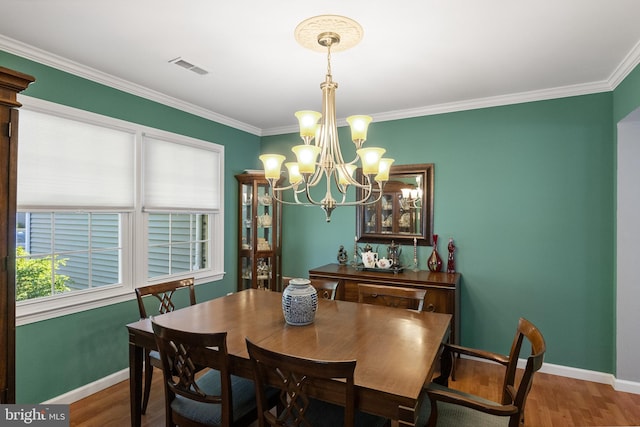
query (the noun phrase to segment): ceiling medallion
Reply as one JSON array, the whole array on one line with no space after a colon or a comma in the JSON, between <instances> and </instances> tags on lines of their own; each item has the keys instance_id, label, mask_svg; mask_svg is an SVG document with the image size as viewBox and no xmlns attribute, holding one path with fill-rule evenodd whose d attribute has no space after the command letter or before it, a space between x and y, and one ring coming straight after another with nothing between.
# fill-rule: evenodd
<instances>
[{"instance_id":1,"label":"ceiling medallion","mask_svg":"<svg viewBox=\"0 0 640 427\"><path fill-rule=\"evenodd\" d=\"M355 46L361 41L364 34L362 26L354 20L343 16L335 15L321 15L304 20L294 29L294 35L299 44L308 49L318 52L325 53L326 47L318 43L318 37L320 33L334 33L339 35L339 43L332 46L331 51L338 52L347 50Z\"/></svg>"}]
</instances>

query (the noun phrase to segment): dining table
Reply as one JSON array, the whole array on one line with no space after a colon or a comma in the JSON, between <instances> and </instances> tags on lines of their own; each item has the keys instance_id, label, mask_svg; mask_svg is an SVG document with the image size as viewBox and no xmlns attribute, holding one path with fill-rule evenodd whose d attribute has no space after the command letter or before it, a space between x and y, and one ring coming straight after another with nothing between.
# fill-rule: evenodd
<instances>
[{"instance_id":1,"label":"dining table","mask_svg":"<svg viewBox=\"0 0 640 427\"><path fill-rule=\"evenodd\" d=\"M423 387L431 380L442 353L442 345L449 338L451 315L336 300L319 299L314 322L304 326L292 326L285 322L282 309L282 293L266 290L248 289L179 309L153 318L155 322L167 327L192 332L206 333L226 331L231 374L253 379L253 372L246 346L246 338L266 349L303 358L319 360L357 360L354 376L357 409L392 419L392 425L414 426L421 401ZM127 324L129 336L130 400L131 426L141 426L141 409L143 358L144 349L157 349L149 318ZM331 384L337 389L345 385L337 380Z\"/></svg>"}]
</instances>

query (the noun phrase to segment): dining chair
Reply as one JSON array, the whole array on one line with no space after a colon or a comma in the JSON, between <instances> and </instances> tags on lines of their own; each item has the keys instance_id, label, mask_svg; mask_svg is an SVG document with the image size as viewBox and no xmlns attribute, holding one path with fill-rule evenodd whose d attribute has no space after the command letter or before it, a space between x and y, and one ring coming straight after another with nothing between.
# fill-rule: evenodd
<instances>
[{"instance_id":1,"label":"dining chair","mask_svg":"<svg viewBox=\"0 0 640 427\"><path fill-rule=\"evenodd\" d=\"M310 279L312 287L316 288L318 293L318 297L331 300L335 300L337 290L339 283L338 281L321 279Z\"/></svg>"},{"instance_id":2,"label":"dining chair","mask_svg":"<svg viewBox=\"0 0 640 427\"><path fill-rule=\"evenodd\" d=\"M295 277L286 276L282 276L281 279L281 283L280 290L282 291L289 285L289 281Z\"/></svg>"},{"instance_id":3,"label":"dining chair","mask_svg":"<svg viewBox=\"0 0 640 427\"><path fill-rule=\"evenodd\" d=\"M340 361L326 361L305 359L279 353L263 348L246 339L247 349L254 368L259 427L292 426L337 427L381 427L389 425L390 420L356 410L354 375L356 360ZM331 380L343 381L345 391L338 396L342 400L340 405L318 400L308 396L309 388L322 387L322 383ZM279 390L279 400L277 406L277 412L271 411L267 403L265 391L274 387Z\"/></svg>"},{"instance_id":4,"label":"dining chair","mask_svg":"<svg viewBox=\"0 0 640 427\"><path fill-rule=\"evenodd\" d=\"M248 426L256 420L257 414L256 406L255 385L250 379L230 375L228 353L226 341L227 332L205 333L195 333L165 327L152 320L152 326L163 367L165 395L165 414L167 426L196 427L209 426ZM198 366L210 368L198 373Z\"/></svg>"},{"instance_id":5,"label":"dining chair","mask_svg":"<svg viewBox=\"0 0 640 427\"><path fill-rule=\"evenodd\" d=\"M462 427L466 426L481 427L516 427L524 423L524 412L526 400L532 385L534 374L542 367L546 346L545 341L539 330L528 320L520 318L515 336L508 356L486 351L469 348L451 344L444 344L444 351L441 376L437 378L425 389L426 393L422 400L417 426L440 427ZM504 366L505 372L502 381L502 397L499 403L446 387L451 368L451 359L454 353L462 354L488 360ZM515 375L519 356L525 337L530 344L531 350L522 375ZM516 384L516 377L521 378Z\"/></svg>"},{"instance_id":6,"label":"dining chair","mask_svg":"<svg viewBox=\"0 0 640 427\"><path fill-rule=\"evenodd\" d=\"M157 314L162 314L173 311L176 307L174 300L174 293L182 288L188 290L189 302L190 305L195 305L196 301L193 277L188 279L177 280L139 287L135 289L139 310L140 318L145 320L148 316L145 304L145 300L154 298L158 300ZM159 353L154 350L145 349L144 358L144 392L141 413L145 414L149 399L153 372L154 367L162 369Z\"/></svg>"},{"instance_id":7,"label":"dining chair","mask_svg":"<svg viewBox=\"0 0 640 427\"><path fill-rule=\"evenodd\" d=\"M358 302L377 305L382 305L419 311L422 311L426 294L426 290L422 289L403 287L358 283Z\"/></svg>"}]
</instances>

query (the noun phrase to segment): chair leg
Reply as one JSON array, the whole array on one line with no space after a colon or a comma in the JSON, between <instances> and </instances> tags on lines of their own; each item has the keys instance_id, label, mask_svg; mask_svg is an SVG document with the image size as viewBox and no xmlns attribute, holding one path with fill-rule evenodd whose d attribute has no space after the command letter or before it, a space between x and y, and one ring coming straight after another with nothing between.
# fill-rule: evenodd
<instances>
[{"instance_id":1,"label":"chair leg","mask_svg":"<svg viewBox=\"0 0 640 427\"><path fill-rule=\"evenodd\" d=\"M149 399L152 380L153 370L154 369L150 362L149 352L146 352L145 355L144 370L144 374L145 378L143 399L142 403L141 412L144 415L146 411Z\"/></svg>"}]
</instances>

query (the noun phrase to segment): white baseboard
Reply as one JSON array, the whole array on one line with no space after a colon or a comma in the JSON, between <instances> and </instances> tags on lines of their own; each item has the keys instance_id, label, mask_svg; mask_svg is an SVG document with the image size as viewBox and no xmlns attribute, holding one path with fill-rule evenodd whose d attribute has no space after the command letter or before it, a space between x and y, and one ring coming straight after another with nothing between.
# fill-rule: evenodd
<instances>
[{"instance_id":1,"label":"white baseboard","mask_svg":"<svg viewBox=\"0 0 640 427\"><path fill-rule=\"evenodd\" d=\"M640 394L640 382L635 382L616 379L613 374L606 373L547 363L543 363L543 365L539 372L570 378L586 381L594 382L611 385L616 391L627 392L636 394ZM484 359L462 355L461 357L487 363L494 363ZM519 359L518 363L518 367L524 369L526 365L526 359Z\"/></svg>"},{"instance_id":2,"label":"white baseboard","mask_svg":"<svg viewBox=\"0 0 640 427\"><path fill-rule=\"evenodd\" d=\"M615 379L613 386L616 391L627 392L629 393L640 394L640 382L635 382L624 380Z\"/></svg>"},{"instance_id":3,"label":"white baseboard","mask_svg":"<svg viewBox=\"0 0 640 427\"><path fill-rule=\"evenodd\" d=\"M540 371L548 374L611 385L616 391L640 394L640 382L636 382L617 379L611 374L559 365L544 363ZM45 404L70 404L125 380L129 379L129 369L127 368L120 371L71 391L42 403ZM488 363L492 363L482 359L463 355L462 357ZM517 366L524 369L526 363L525 359L520 359Z\"/></svg>"},{"instance_id":4,"label":"white baseboard","mask_svg":"<svg viewBox=\"0 0 640 427\"><path fill-rule=\"evenodd\" d=\"M45 404L70 404L96 393L121 382L129 379L129 369L127 368L73 390L44 402L41 403Z\"/></svg>"},{"instance_id":5,"label":"white baseboard","mask_svg":"<svg viewBox=\"0 0 640 427\"><path fill-rule=\"evenodd\" d=\"M615 379L614 375L600 372L552 364L547 363L543 363L543 365L539 372L560 376L576 379L612 385L613 386ZM518 367L524 369L526 365L526 360L520 359L518 363Z\"/></svg>"}]
</instances>

